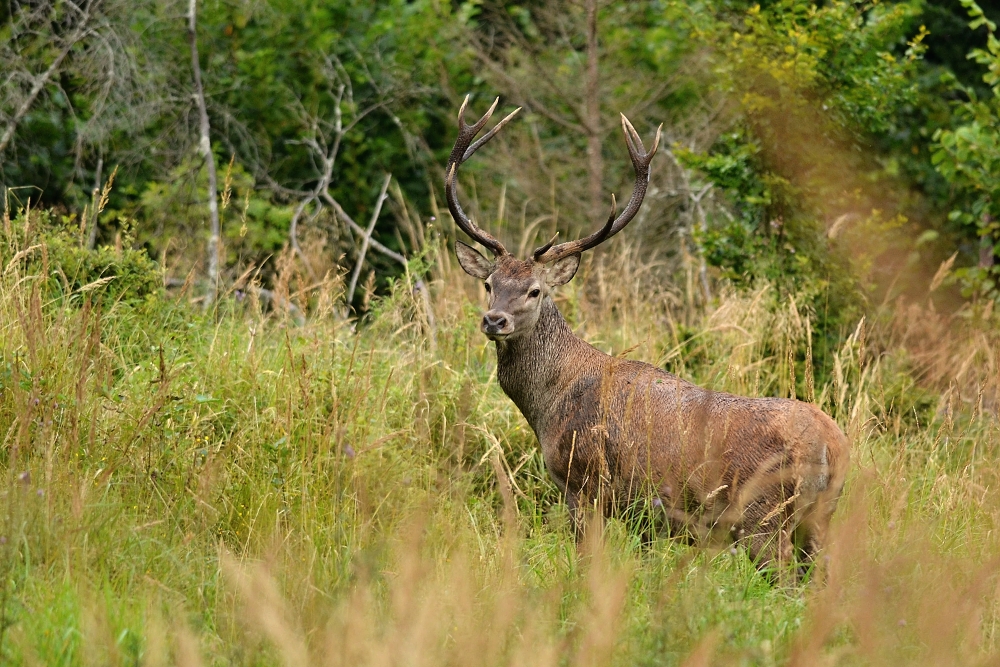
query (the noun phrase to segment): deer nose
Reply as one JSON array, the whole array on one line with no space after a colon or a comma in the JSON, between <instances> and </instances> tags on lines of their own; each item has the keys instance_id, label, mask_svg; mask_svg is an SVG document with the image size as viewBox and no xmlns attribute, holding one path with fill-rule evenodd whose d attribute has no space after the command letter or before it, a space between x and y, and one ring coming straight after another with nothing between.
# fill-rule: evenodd
<instances>
[{"instance_id":1,"label":"deer nose","mask_svg":"<svg viewBox=\"0 0 1000 667\"><path fill-rule=\"evenodd\" d=\"M482 323L482 329L487 335L494 334L505 334L510 333L510 318L508 314L498 311L489 311L484 315Z\"/></svg>"}]
</instances>

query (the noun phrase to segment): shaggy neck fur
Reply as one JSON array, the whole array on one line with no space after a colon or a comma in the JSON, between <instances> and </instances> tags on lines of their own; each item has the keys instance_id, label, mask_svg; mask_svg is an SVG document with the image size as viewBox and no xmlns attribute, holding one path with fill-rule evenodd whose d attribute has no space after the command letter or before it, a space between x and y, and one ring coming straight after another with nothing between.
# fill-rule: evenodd
<instances>
[{"instance_id":1,"label":"shaggy neck fur","mask_svg":"<svg viewBox=\"0 0 1000 667\"><path fill-rule=\"evenodd\" d=\"M581 367L588 367L583 362L585 358L601 353L575 336L550 297L545 297L539 318L533 330L522 336L497 342L498 380L503 390L517 406L534 430L538 433L547 408L560 388L573 378Z\"/></svg>"}]
</instances>

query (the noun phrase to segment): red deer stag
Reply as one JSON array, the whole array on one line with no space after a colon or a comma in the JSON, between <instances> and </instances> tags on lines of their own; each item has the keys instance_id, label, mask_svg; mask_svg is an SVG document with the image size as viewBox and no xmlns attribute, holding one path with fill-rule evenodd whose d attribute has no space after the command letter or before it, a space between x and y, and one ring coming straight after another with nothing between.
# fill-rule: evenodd
<instances>
[{"instance_id":1,"label":"red deer stag","mask_svg":"<svg viewBox=\"0 0 1000 667\"><path fill-rule=\"evenodd\" d=\"M635 187L626 208L617 218L613 195L612 212L603 228L581 240L554 245L552 241L536 249L525 262L510 255L500 241L468 219L457 198L457 169L518 113L514 111L473 144L500 100L474 125L464 122L468 97L459 112L459 134L446 169L446 196L455 224L494 255L492 261L459 240L455 249L464 272L484 281L490 303L480 329L496 344L498 382L532 427L540 443L547 470L564 494L579 535L582 509L590 506L610 516L644 497L663 510L670 525L702 538L713 535L744 544L759 567L777 564L779 577L797 547L809 559L821 548L845 478L849 460L849 442L835 421L811 404L783 398L748 398L704 389L649 364L609 356L574 335L551 298L551 291L574 277L583 253L619 233L637 214L647 189L650 162L660 142L660 130L649 153L631 123L622 115L622 127L635 174Z\"/></svg>"}]
</instances>

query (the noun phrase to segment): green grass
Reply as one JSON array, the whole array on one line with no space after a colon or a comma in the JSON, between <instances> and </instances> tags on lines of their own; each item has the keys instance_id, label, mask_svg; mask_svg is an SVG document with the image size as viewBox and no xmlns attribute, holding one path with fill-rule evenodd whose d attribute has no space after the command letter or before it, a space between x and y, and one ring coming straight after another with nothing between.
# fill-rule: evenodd
<instances>
[{"instance_id":1,"label":"green grass","mask_svg":"<svg viewBox=\"0 0 1000 667\"><path fill-rule=\"evenodd\" d=\"M436 326L432 342L422 304L403 280L361 327L327 309L300 326L252 301L224 300L219 315L205 315L182 300L155 296L91 306L86 293L45 290L34 276L41 270L6 253L0 283L0 402L2 633L0 662L33 665L303 665L554 665L993 664L1000 652L997 624L1000 430L987 405L957 385L945 392L918 386L905 350L861 327L844 339L827 382L804 362L809 315L772 290L724 294L710 311L690 309L633 262L598 263L564 291L564 308L580 333L603 348L651 361L708 386L748 394L811 397L839 421L854 441L852 473L818 583L790 588L772 586L743 553L724 546L695 547L664 535L645 546L635 525L609 520L602 537L577 547L557 489L548 479L532 431L495 382L493 350L476 330L477 310L464 277L440 270L432 287ZM631 266L608 290L594 290L607 266ZM339 282L323 286L334 303ZM991 373L986 352L978 371Z\"/></svg>"}]
</instances>

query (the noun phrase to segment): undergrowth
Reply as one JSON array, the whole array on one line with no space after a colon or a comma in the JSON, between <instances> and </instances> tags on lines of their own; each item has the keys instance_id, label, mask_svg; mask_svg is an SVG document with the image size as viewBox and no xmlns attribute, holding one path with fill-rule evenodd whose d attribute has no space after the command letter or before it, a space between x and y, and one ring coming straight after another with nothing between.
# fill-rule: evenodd
<instances>
[{"instance_id":1,"label":"undergrowth","mask_svg":"<svg viewBox=\"0 0 1000 667\"><path fill-rule=\"evenodd\" d=\"M853 468L828 549L809 585L782 589L760 575L743 551L697 547L663 535L646 545L634 525L611 520L585 544L575 545L565 507L547 475L533 433L496 383L492 346L477 332L477 285L438 262L428 301L409 276L399 281L363 324L342 315L342 289L340 278L329 278L301 308L314 310L304 323L253 298L225 298L209 313L147 285L161 278L154 264L110 247L96 276L62 281L53 258L88 254L35 231L23 220L6 221L0 277L0 498L0 662L31 665L555 665L992 664L1000 655L997 621L1000 430L996 415L997 341L988 331L959 338L931 313L919 317L902 305L846 331L827 368L812 369L812 314L775 288L725 292L710 309L693 308L626 247L591 262L558 298L576 331L602 349L655 363L703 385L748 395L791 395L817 403L837 419L853 442ZM119 279L100 282L117 265Z\"/></svg>"}]
</instances>

